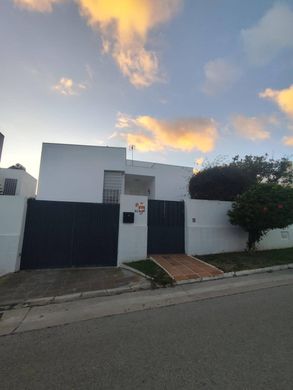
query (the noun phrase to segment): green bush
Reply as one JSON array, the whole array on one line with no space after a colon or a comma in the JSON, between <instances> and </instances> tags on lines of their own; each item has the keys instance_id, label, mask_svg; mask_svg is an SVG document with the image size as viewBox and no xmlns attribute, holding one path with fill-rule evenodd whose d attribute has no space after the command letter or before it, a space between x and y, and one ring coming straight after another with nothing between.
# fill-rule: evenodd
<instances>
[{"instance_id":1,"label":"green bush","mask_svg":"<svg viewBox=\"0 0 293 390\"><path fill-rule=\"evenodd\" d=\"M258 184L252 187L247 191L238 197L232 205L232 209L228 213L230 221L233 225L238 225L248 232L248 240L247 244L248 250L255 249L255 245L268 230L279 228L284 228L293 223L293 188L289 187L283 187L277 184Z\"/></svg>"}]
</instances>

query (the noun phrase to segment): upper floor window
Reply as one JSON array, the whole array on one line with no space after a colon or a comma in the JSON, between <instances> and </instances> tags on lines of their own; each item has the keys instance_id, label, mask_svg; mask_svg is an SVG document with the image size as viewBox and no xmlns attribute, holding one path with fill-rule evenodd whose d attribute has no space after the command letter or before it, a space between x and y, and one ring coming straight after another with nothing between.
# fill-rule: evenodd
<instances>
[{"instance_id":1,"label":"upper floor window","mask_svg":"<svg viewBox=\"0 0 293 390\"><path fill-rule=\"evenodd\" d=\"M4 185L1 189L1 185L0 188L0 194L5 195L16 195L17 181L17 179L5 178L4 183Z\"/></svg>"},{"instance_id":2,"label":"upper floor window","mask_svg":"<svg viewBox=\"0 0 293 390\"><path fill-rule=\"evenodd\" d=\"M124 173L119 171L105 171L104 174L104 179L103 198L103 202L106 203L119 203L120 199L120 196L122 189L124 177Z\"/></svg>"}]
</instances>

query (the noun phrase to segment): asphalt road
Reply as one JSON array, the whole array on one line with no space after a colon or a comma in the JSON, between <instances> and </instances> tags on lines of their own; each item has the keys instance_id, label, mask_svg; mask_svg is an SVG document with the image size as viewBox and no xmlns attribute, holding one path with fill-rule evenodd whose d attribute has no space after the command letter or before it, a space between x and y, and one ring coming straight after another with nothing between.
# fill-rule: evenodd
<instances>
[{"instance_id":1,"label":"asphalt road","mask_svg":"<svg viewBox=\"0 0 293 390\"><path fill-rule=\"evenodd\" d=\"M58 327L0 337L0 389L63 389L149 389L223 389L228 390L269 389L280 390L293 388L293 285L290 285L189 303L86 321Z\"/></svg>"}]
</instances>

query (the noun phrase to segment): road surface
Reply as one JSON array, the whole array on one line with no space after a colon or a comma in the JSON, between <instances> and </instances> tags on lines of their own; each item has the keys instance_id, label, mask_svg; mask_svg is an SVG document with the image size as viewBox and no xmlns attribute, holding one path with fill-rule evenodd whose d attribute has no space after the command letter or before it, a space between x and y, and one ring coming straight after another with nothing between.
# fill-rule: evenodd
<instances>
[{"instance_id":1,"label":"road surface","mask_svg":"<svg viewBox=\"0 0 293 390\"><path fill-rule=\"evenodd\" d=\"M265 289L170 306L89 320L56 327L9 335L0 338L0 366L1 388L6 390L21 389L112 389L152 389L221 389L230 390L270 389L279 390L293 388L293 284Z\"/></svg>"}]
</instances>

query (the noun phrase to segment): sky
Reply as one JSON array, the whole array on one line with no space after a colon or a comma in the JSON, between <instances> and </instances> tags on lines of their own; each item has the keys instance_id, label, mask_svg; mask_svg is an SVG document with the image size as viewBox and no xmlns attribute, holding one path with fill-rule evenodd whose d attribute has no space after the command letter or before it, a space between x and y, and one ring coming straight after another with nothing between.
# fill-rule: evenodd
<instances>
[{"instance_id":1,"label":"sky","mask_svg":"<svg viewBox=\"0 0 293 390\"><path fill-rule=\"evenodd\" d=\"M135 145L134 159L189 166L198 168L214 161L228 161L235 155L260 155L266 153L275 158L286 156L292 159L293 149L293 0L281 1L259 0L0 0L0 130L5 136L1 168L20 162L33 176L38 177L42 142L70 143L92 145L125 146Z\"/></svg>"}]
</instances>

